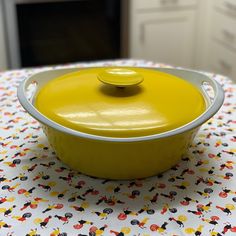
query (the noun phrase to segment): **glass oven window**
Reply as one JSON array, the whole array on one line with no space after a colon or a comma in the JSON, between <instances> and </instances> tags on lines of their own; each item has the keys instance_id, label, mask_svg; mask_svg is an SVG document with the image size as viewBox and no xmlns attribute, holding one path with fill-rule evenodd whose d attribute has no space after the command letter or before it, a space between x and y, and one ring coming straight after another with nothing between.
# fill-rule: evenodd
<instances>
[{"instance_id":1,"label":"glass oven window","mask_svg":"<svg viewBox=\"0 0 236 236\"><path fill-rule=\"evenodd\" d=\"M106 59L121 58L121 19L121 5L120 0L80 0L78 1L63 1L42 3L22 4L16 4L20 46L21 66L26 67L55 64L75 62Z\"/></svg>"}]
</instances>

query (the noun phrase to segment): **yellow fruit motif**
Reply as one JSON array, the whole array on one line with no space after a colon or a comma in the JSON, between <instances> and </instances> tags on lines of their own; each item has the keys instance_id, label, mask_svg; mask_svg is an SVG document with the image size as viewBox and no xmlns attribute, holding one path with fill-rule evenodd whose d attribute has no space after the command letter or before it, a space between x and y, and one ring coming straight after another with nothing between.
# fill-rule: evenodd
<instances>
[{"instance_id":1,"label":"yellow fruit motif","mask_svg":"<svg viewBox=\"0 0 236 236\"><path fill-rule=\"evenodd\" d=\"M186 228L185 231L185 233L190 234L192 234L196 231L192 228Z\"/></svg>"},{"instance_id":2,"label":"yellow fruit motif","mask_svg":"<svg viewBox=\"0 0 236 236\"><path fill-rule=\"evenodd\" d=\"M89 203L87 202L85 202L81 204L81 207L86 208L90 207L89 206Z\"/></svg>"},{"instance_id":3,"label":"yellow fruit motif","mask_svg":"<svg viewBox=\"0 0 236 236\"><path fill-rule=\"evenodd\" d=\"M4 213L6 210L6 208L0 208L0 213Z\"/></svg>"},{"instance_id":4,"label":"yellow fruit motif","mask_svg":"<svg viewBox=\"0 0 236 236\"><path fill-rule=\"evenodd\" d=\"M235 206L231 204L226 204L226 208L228 208L230 210L234 210L235 208Z\"/></svg>"},{"instance_id":5,"label":"yellow fruit motif","mask_svg":"<svg viewBox=\"0 0 236 236\"><path fill-rule=\"evenodd\" d=\"M131 229L127 227L123 227L121 230L121 232L125 234L129 234L131 230L129 230Z\"/></svg>"},{"instance_id":6,"label":"yellow fruit motif","mask_svg":"<svg viewBox=\"0 0 236 236\"><path fill-rule=\"evenodd\" d=\"M15 201L15 197L11 197L6 201L11 202Z\"/></svg>"},{"instance_id":7,"label":"yellow fruit motif","mask_svg":"<svg viewBox=\"0 0 236 236\"><path fill-rule=\"evenodd\" d=\"M35 224L38 224L42 222L42 219L40 218L35 218L34 221Z\"/></svg>"},{"instance_id":8,"label":"yellow fruit motif","mask_svg":"<svg viewBox=\"0 0 236 236\"><path fill-rule=\"evenodd\" d=\"M106 191L110 192L114 190L114 186L108 186L106 189Z\"/></svg>"},{"instance_id":9,"label":"yellow fruit motif","mask_svg":"<svg viewBox=\"0 0 236 236\"><path fill-rule=\"evenodd\" d=\"M183 222L187 221L187 217L183 215L181 215L178 217L178 221L179 220Z\"/></svg>"},{"instance_id":10,"label":"yellow fruit motif","mask_svg":"<svg viewBox=\"0 0 236 236\"><path fill-rule=\"evenodd\" d=\"M54 182L50 182L47 184L51 187L55 186L57 184Z\"/></svg>"},{"instance_id":11,"label":"yellow fruit motif","mask_svg":"<svg viewBox=\"0 0 236 236\"><path fill-rule=\"evenodd\" d=\"M38 144L37 147L40 148L44 148L46 146L42 144Z\"/></svg>"},{"instance_id":12,"label":"yellow fruit motif","mask_svg":"<svg viewBox=\"0 0 236 236\"><path fill-rule=\"evenodd\" d=\"M189 186L190 185L189 182L182 182L182 185L185 186Z\"/></svg>"},{"instance_id":13,"label":"yellow fruit motif","mask_svg":"<svg viewBox=\"0 0 236 236\"><path fill-rule=\"evenodd\" d=\"M100 235L105 231L98 229L95 231L96 235Z\"/></svg>"}]
</instances>

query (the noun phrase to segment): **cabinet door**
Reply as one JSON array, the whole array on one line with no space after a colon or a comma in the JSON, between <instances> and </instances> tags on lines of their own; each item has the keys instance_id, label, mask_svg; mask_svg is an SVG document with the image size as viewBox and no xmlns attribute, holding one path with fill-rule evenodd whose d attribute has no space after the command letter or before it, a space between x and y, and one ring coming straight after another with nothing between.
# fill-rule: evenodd
<instances>
[{"instance_id":1,"label":"cabinet door","mask_svg":"<svg viewBox=\"0 0 236 236\"><path fill-rule=\"evenodd\" d=\"M2 1L0 1L0 71L3 70L5 70L7 66L6 55L6 48L4 34L3 16L2 5Z\"/></svg>"},{"instance_id":2,"label":"cabinet door","mask_svg":"<svg viewBox=\"0 0 236 236\"><path fill-rule=\"evenodd\" d=\"M195 39L195 11L190 10L188 11L182 10L177 12L163 11L162 12L135 14L134 15L131 25L130 45L131 51L130 50L131 57L152 60L156 62L165 63L177 66L188 67L193 67L194 61L194 47L193 47Z\"/></svg>"},{"instance_id":3,"label":"cabinet door","mask_svg":"<svg viewBox=\"0 0 236 236\"><path fill-rule=\"evenodd\" d=\"M209 67L211 72L218 73L226 76L233 80L235 83L236 81L236 68L235 64L236 60L236 53L232 50L225 48L225 45L220 42L216 42L212 41L209 49L210 49L208 56L208 61Z\"/></svg>"}]
</instances>

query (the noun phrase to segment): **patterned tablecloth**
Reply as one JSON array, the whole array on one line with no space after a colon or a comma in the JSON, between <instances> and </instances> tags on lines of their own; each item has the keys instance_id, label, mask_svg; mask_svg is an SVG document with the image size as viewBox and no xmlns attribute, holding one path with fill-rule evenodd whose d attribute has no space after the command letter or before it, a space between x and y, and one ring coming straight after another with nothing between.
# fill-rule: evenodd
<instances>
[{"instance_id":1,"label":"patterned tablecloth","mask_svg":"<svg viewBox=\"0 0 236 236\"><path fill-rule=\"evenodd\" d=\"M107 235L121 236L176 235L201 235L205 236L236 235L236 93L236 86L228 79L220 75L207 74L222 84L226 94L225 102L222 108L213 118L203 125L188 152L179 164L161 175L141 180L123 181L113 181L92 178L71 170L57 159L40 127L39 123L27 114L18 102L16 95L16 89L20 81L26 77L40 71L51 69L49 66L43 68L9 71L0 73L0 216L0 235L25 235L30 236L49 235L53 236L80 235L98 236ZM126 61L100 62L101 63L69 65L65 67L72 67L108 65L165 66L143 61L124 60Z\"/></svg>"}]
</instances>

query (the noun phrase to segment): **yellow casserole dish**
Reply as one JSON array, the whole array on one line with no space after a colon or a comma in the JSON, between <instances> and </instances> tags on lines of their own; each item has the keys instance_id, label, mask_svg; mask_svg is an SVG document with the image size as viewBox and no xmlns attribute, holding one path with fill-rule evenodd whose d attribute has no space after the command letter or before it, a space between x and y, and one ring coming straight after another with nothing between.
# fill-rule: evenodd
<instances>
[{"instance_id":1,"label":"yellow casserole dish","mask_svg":"<svg viewBox=\"0 0 236 236\"><path fill-rule=\"evenodd\" d=\"M99 68L67 69L51 70L34 75L21 83L18 90L18 96L21 103L26 110L41 123L50 143L60 159L72 168L92 176L113 179L127 179L148 177L164 171L177 163L186 151L188 146L194 137L200 125L216 113L223 103L224 94L219 84L205 75L192 71L176 69L163 69L128 67L97 67ZM214 100L210 99L203 86L206 81L214 90ZM26 90L32 83L37 86L31 99L27 99Z\"/></svg>"}]
</instances>

